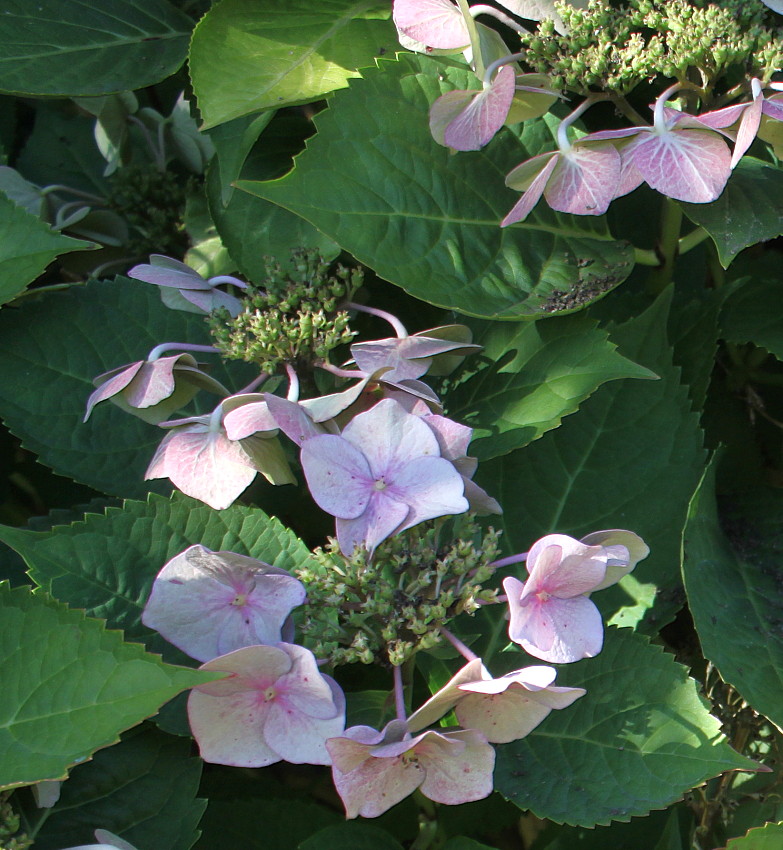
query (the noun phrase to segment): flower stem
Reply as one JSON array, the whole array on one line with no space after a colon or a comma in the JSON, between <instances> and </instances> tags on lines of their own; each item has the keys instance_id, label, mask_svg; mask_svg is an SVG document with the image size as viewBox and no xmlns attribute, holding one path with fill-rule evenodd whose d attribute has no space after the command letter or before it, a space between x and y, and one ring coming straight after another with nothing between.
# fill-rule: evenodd
<instances>
[{"instance_id":1,"label":"flower stem","mask_svg":"<svg viewBox=\"0 0 783 850\"><path fill-rule=\"evenodd\" d=\"M294 369L290 363L286 363L285 368L289 381L289 389L286 397L288 401L296 402L299 400L300 386L299 379Z\"/></svg>"},{"instance_id":2,"label":"flower stem","mask_svg":"<svg viewBox=\"0 0 783 850\"><path fill-rule=\"evenodd\" d=\"M388 322L393 328L398 338L402 339L407 338L408 333L405 327L396 316L386 311L348 301L343 306L344 309L362 312L381 318Z\"/></svg>"},{"instance_id":3,"label":"flower stem","mask_svg":"<svg viewBox=\"0 0 783 850\"><path fill-rule=\"evenodd\" d=\"M160 358L165 352L173 350L179 350L192 352L211 353L219 353L215 347L206 345L179 343L162 343L151 350L146 358L148 362L152 362Z\"/></svg>"},{"instance_id":4,"label":"flower stem","mask_svg":"<svg viewBox=\"0 0 783 850\"><path fill-rule=\"evenodd\" d=\"M709 237L708 233L702 226L698 226L679 240L678 247L678 254L681 255L686 253L700 244Z\"/></svg>"},{"instance_id":5,"label":"flower stem","mask_svg":"<svg viewBox=\"0 0 783 850\"><path fill-rule=\"evenodd\" d=\"M474 660L479 657L468 648L460 639L444 626L440 626L439 631L466 660L470 661Z\"/></svg>"},{"instance_id":6,"label":"flower stem","mask_svg":"<svg viewBox=\"0 0 783 850\"><path fill-rule=\"evenodd\" d=\"M674 200L664 196L661 214L659 239L656 246L656 252L659 258L659 265L650 275L648 282L648 290L653 294L657 294L663 291L672 281L674 268L678 252L680 233L683 215L682 208Z\"/></svg>"},{"instance_id":7,"label":"flower stem","mask_svg":"<svg viewBox=\"0 0 783 850\"><path fill-rule=\"evenodd\" d=\"M394 665L393 669L394 691L396 716L398 720L405 721L407 718L405 703L404 688L402 680L402 671L400 665Z\"/></svg>"},{"instance_id":8,"label":"flower stem","mask_svg":"<svg viewBox=\"0 0 783 850\"><path fill-rule=\"evenodd\" d=\"M524 552L508 556L508 557L491 562L488 566L495 569L519 563L525 562L529 553L530 552Z\"/></svg>"}]
</instances>

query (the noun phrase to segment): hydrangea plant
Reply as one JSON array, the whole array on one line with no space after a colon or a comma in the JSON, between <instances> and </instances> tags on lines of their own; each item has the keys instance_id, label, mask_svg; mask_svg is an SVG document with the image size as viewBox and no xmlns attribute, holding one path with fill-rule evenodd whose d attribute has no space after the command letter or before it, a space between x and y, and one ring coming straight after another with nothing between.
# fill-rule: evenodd
<instances>
[{"instance_id":1,"label":"hydrangea plant","mask_svg":"<svg viewBox=\"0 0 783 850\"><path fill-rule=\"evenodd\" d=\"M782 670L778 522L783 450L783 343L778 252L783 231L783 26L780 3L704 0L589 2L429 0L221 2L39 0L32 10L10 3L0 18L0 414L5 422L0 565L0 847L157 849L222 847L407 848L754 850L781 840Z\"/></svg>"}]
</instances>

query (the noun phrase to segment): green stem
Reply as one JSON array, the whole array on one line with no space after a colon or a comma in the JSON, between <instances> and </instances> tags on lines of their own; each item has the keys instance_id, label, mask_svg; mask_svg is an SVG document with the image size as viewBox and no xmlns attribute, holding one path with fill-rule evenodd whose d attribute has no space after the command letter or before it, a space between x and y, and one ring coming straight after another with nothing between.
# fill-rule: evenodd
<instances>
[{"instance_id":1,"label":"green stem","mask_svg":"<svg viewBox=\"0 0 783 850\"><path fill-rule=\"evenodd\" d=\"M460 11L463 16L468 32L470 38L472 58L474 67L474 72L479 79L483 79L486 70L484 65L480 47L480 40L476 23L470 12L468 0L457 0Z\"/></svg>"},{"instance_id":2,"label":"green stem","mask_svg":"<svg viewBox=\"0 0 783 850\"><path fill-rule=\"evenodd\" d=\"M424 795L417 789L414 793L414 799L419 809L418 821L419 825L419 832L415 840L410 846L410 850L427 850L432 847L436 839L439 827L436 804Z\"/></svg>"},{"instance_id":3,"label":"green stem","mask_svg":"<svg viewBox=\"0 0 783 850\"><path fill-rule=\"evenodd\" d=\"M634 256L636 264L656 268L660 265L660 260L655 251L649 249L645 249L634 247Z\"/></svg>"},{"instance_id":4,"label":"green stem","mask_svg":"<svg viewBox=\"0 0 783 850\"><path fill-rule=\"evenodd\" d=\"M678 254L683 255L694 248L710 236L703 227L698 226L689 233L679 239L678 248Z\"/></svg>"},{"instance_id":5,"label":"green stem","mask_svg":"<svg viewBox=\"0 0 783 850\"><path fill-rule=\"evenodd\" d=\"M678 245L683 215L682 208L674 201L668 197L664 197L661 214L659 239L655 249L659 259L658 267L651 273L648 279L648 290L655 295L661 292L672 282L674 268L678 252Z\"/></svg>"}]
</instances>

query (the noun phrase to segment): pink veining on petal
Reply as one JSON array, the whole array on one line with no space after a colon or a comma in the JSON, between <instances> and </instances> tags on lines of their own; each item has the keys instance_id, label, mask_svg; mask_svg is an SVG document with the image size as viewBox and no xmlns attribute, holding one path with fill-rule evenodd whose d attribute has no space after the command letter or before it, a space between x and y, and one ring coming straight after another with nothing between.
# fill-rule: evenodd
<instances>
[{"instance_id":1,"label":"pink veining on petal","mask_svg":"<svg viewBox=\"0 0 783 850\"><path fill-rule=\"evenodd\" d=\"M478 150L488 143L504 124L513 100L515 91L515 74L511 65L505 65L495 76L490 86L477 93L470 102L450 123L444 132L444 141L447 146L461 151Z\"/></svg>"},{"instance_id":2,"label":"pink veining on petal","mask_svg":"<svg viewBox=\"0 0 783 850\"><path fill-rule=\"evenodd\" d=\"M442 49L460 48L469 45L470 39L466 24L457 6L449 0L393 0L393 19L398 30L414 40L433 48Z\"/></svg>"}]
</instances>

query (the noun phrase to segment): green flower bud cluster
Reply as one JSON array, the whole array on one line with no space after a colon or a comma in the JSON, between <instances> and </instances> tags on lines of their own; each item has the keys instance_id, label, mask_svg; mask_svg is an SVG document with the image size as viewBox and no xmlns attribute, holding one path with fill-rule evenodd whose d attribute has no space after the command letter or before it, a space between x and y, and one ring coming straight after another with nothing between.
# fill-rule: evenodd
<instances>
[{"instance_id":1,"label":"green flower bud cluster","mask_svg":"<svg viewBox=\"0 0 783 850\"><path fill-rule=\"evenodd\" d=\"M14 811L7 799L5 794L0 797L0 850L24 850L32 846L33 842L24 833L19 833L20 823L20 818Z\"/></svg>"},{"instance_id":2,"label":"green flower bud cluster","mask_svg":"<svg viewBox=\"0 0 783 850\"><path fill-rule=\"evenodd\" d=\"M587 10L564 4L557 6L569 33L558 35L551 20L542 22L537 33L522 36L522 50L526 52L524 62L533 70L553 76L555 86L585 94L598 89L624 95L644 80L652 81L659 75L711 88L717 80L734 68L767 81L783 61L783 29L771 30L763 25L772 13L758 0L719 0L709 3L698 0L630 0L624 5L612 5L606 0L590 0Z\"/></svg>"},{"instance_id":3,"label":"green flower bud cluster","mask_svg":"<svg viewBox=\"0 0 783 850\"><path fill-rule=\"evenodd\" d=\"M214 314L209 321L215 346L228 358L255 363L268 374L273 374L285 363L305 368L316 361L328 359L329 353L337 347L350 342L355 334L350 328L348 312L337 309L340 303L349 300L362 283L364 273L359 269L347 269L339 265L333 275L329 275L329 265L315 251L301 249L293 253L291 267L285 269L267 257L268 275L263 289L250 286L243 295L245 310L235 318L230 318L225 311Z\"/></svg>"},{"instance_id":4,"label":"green flower bud cluster","mask_svg":"<svg viewBox=\"0 0 783 850\"><path fill-rule=\"evenodd\" d=\"M473 614L482 603L496 601L496 590L483 590L482 585L492 577L494 570L489 564L497 557L499 532L492 529L482 533L470 518L460 517L455 520L456 540L445 544L438 543L443 521L427 523L386 540L376 550L371 561L366 550L358 550L349 558L341 554L336 540L315 552L313 565L299 570L297 576L308 587L308 602L300 627L308 645L316 655L335 665L360 662L367 664L375 662L399 666L419 650L432 648L441 642L439 628L461 613Z\"/></svg>"},{"instance_id":5,"label":"green flower bud cluster","mask_svg":"<svg viewBox=\"0 0 783 850\"><path fill-rule=\"evenodd\" d=\"M192 178L185 180L171 172L159 170L150 164L126 166L120 169L110 178L110 188L107 205L126 221L131 231L128 246L131 253L142 255L153 253L180 256L188 249L188 239L182 223L187 195L193 182Z\"/></svg>"}]
</instances>

